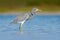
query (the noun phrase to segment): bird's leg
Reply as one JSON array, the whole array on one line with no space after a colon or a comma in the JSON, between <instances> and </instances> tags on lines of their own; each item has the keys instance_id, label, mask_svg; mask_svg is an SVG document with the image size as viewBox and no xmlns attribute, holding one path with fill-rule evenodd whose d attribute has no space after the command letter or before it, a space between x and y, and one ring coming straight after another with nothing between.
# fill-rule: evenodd
<instances>
[{"instance_id":1,"label":"bird's leg","mask_svg":"<svg viewBox=\"0 0 60 40\"><path fill-rule=\"evenodd\" d=\"M22 25L21 23L19 28L20 32L22 32Z\"/></svg>"}]
</instances>

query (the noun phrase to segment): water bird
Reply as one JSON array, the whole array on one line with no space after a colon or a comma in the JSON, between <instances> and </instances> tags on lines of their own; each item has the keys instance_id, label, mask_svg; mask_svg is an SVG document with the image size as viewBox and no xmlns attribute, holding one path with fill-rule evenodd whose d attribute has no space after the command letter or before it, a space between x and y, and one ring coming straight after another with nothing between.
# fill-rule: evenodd
<instances>
[{"instance_id":1,"label":"water bird","mask_svg":"<svg viewBox=\"0 0 60 40\"><path fill-rule=\"evenodd\" d=\"M31 8L33 9L29 12L31 13L25 13L22 15L20 15L13 19L10 24L15 23L19 23L20 24L19 29L21 33L22 31L22 25L27 21L34 17L37 13L38 12L42 11L37 8Z\"/></svg>"}]
</instances>

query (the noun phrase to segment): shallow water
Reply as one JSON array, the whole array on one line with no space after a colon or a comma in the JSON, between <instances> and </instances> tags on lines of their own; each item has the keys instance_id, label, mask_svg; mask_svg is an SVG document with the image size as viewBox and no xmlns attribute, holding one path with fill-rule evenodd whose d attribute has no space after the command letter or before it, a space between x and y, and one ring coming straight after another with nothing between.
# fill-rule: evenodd
<instances>
[{"instance_id":1,"label":"shallow water","mask_svg":"<svg viewBox=\"0 0 60 40\"><path fill-rule=\"evenodd\" d=\"M28 21L25 22L23 26L23 31L22 29L23 34L20 33L19 28L19 24L12 24L9 26L8 26L12 19L13 19L17 16L13 15L0 15L0 40L60 40L60 16L56 15L46 15L48 16L40 15L36 16L32 19Z\"/></svg>"}]
</instances>

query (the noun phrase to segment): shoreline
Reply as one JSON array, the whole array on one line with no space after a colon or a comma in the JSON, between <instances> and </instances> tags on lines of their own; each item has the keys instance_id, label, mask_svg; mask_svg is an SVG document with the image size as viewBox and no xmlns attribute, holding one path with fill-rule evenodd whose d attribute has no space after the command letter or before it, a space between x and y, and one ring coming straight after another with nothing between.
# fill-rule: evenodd
<instances>
[{"instance_id":1,"label":"shoreline","mask_svg":"<svg viewBox=\"0 0 60 40\"><path fill-rule=\"evenodd\" d=\"M45 12L47 11L43 12L37 13L37 15L60 15L60 11L58 12ZM26 13L30 13L28 12L6 12L4 13L0 13L0 15L18 15Z\"/></svg>"}]
</instances>

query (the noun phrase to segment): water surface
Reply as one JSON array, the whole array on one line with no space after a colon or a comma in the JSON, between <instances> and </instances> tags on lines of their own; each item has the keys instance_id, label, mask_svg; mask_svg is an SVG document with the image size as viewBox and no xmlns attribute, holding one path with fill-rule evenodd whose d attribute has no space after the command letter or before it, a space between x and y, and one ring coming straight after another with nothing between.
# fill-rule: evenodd
<instances>
[{"instance_id":1,"label":"water surface","mask_svg":"<svg viewBox=\"0 0 60 40\"><path fill-rule=\"evenodd\" d=\"M22 35L19 30L19 25L21 24L13 24L9 26L8 26L12 19L13 19L17 16L13 15L0 15L0 40L60 40L60 16L56 15L46 15L48 16L40 15L36 16L32 19L28 21L25 22L23 26L23 31L22 29L23 33Z\"/></svg>"}]
</instances>

